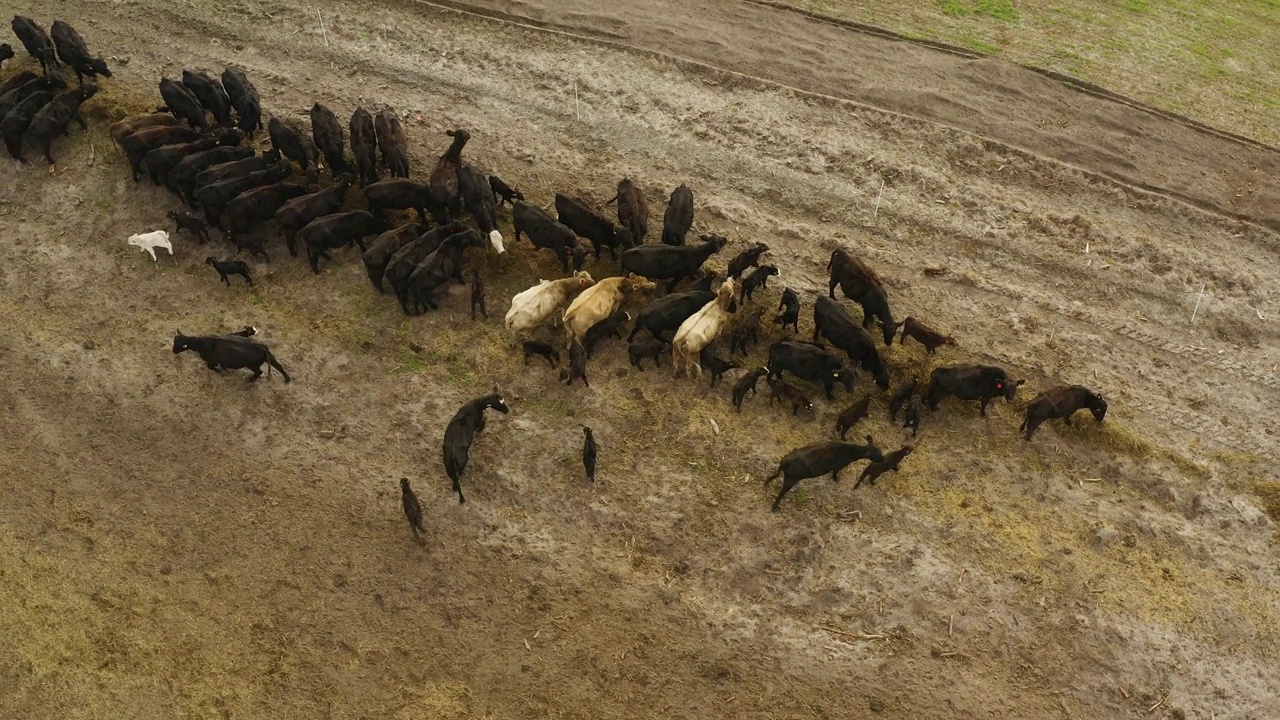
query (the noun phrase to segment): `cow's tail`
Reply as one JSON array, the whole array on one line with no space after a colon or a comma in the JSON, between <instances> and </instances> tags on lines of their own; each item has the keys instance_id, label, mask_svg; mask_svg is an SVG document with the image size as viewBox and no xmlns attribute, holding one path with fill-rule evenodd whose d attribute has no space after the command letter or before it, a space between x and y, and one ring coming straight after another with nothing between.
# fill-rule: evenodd
<instances>
[{"instance_id":1,"label":"cow's tail","mask_svg":"<svg viewBox=\"0 0 1280 720\"><path fill-rule=\"evenodd\" d=\"M266 358L268 365L268 378L270 378L271 369L274 368L279 371L286 383L291 383L291 377L268 349Z\"/></svg>"},{"instance_id":2,"label":"cow's tail","mask_svg":"<svg viewBox=\"0 0 1280 720\"><path fill-rule=\"evenodd\" d=\"M835 256L838 249L837 250L833 250L829 259L826 269L830 271L833 265Z\"/></svg>"}]
</instances>

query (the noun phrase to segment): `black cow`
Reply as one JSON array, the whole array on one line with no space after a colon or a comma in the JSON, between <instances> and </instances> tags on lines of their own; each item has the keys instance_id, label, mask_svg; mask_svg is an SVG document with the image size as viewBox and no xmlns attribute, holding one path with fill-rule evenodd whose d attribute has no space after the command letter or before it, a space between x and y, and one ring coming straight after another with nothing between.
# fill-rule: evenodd
<instances>
[{"instance_id":1,"label":"black cow","mask_svg":"<svg viewBox=\"0 0 1280 720\"><path fill-rule=\"evenodd\" d=\"M580 199L558 193L555 197L555 205L560 223L571 229L575 234L591 241L596 259L600 260L602 248L608 248L612 258L617 259L618 248L627 249L635 246L628 231L624 228L620 228L603 216L592 209Z\"/></svg>"},{"instance_id":2,"label":"black cow","mask_svg":"<svg viewBox=\"0 0 1280 720\"><path fill-rule=\"evenodd\" d=\"M664 223L662 241L666 245L680 246L684 245L686 236L692 225L694 212L692 191L683 183L672 192L664 216Z\"/></svg>"},{"instance_id":3,"label":"black cow","mask_svg":"<svg viewBox=\"0 0 1280 720\"><path fill-rule=\"evenodd\" d=\"M889 388L889 377L875 346L874 340L866 330L858 325L849 311L843 304L828 297L819 295L816 299L814 307L814 330L813 341L817 342L820 337L825 337L837 348L845 352L850 359L872 375L876 384L882 389Z\"/></svg>"},{"instance_id":4,"label":"black cow","mask_svg":"<svg viewBox=\"0 0 1280 720\"><path fill-rule=\"evenodd\" d=\"M1018 385L1023 384L1022 380L1014 381L1009 378L1005 370L997 366L988 366L972 364L959 364L935 369L932 373L926 399L926 403L931 411L937 411L939 400L952 395L962 400L981 400L980 416L986 417L986 407L994 397L1003 396L1007 402L1013 402Z\"/></svg>"},{"instance_id":5,"label":"black cow","mask_svg":"<svg viewBox=\"0 0 1280 720\"><path fill-rule=\"evenodd\" d=\"M411 488L408 478L401 477L400 486L402 494L402 508L416 539L420 537L425 530L423 526L422 510L419 500Z\"/></svg>"},{"instance_id":6,"label":"black cow","mask_svg":"<svg viewBox=\"0 0 1280 720\"><path fill-rule=\"evenodd\" d=\"M179 126L155 126L141 129L121 138L120 146L130 165L133 180L139 183L141 179L141 167L148 152L164 146L196 142L204 139L206 135L197 130Z\"/></svg>"},{"instance_id":7,"label":"black cow","mask_svg":"<svg viewBox=\"0 0 1280 720\"><path fill-rule=\"evenodd\" d=\"M595 347L602 339L611 336L621 340L621 335L623 324L632 320L629 312L619 310L599 321L590 327L583 336L583 343L589 359L592 355Z\"/></svg>"},{"instance_id":8,"label":"black cow","mask_svg":"<svg viewBox=\"0 0 1280 720\"><path fill-rule=\"evenodd\" d=\"M195 350L210 369L219 373L227 369L249 369L254 372L247 382L255 382L263 375L262 364L268 364L268 376L272 367L281 373L286 383L291 382L291 378L274 357L267 345L251 341L235 335L221 336L184 336L179 329L174 336L173 353L178 354L187 350Z\"/></svg>"},{"instance_id":9,"label":"black cow","mask_svg":"<svg viewBox=\"0 0 1280 720\"><path fill-rule=\"evenodd\" d=\"M858 480L855 484L854 489L860 486L864 480L870 485L874 486L876 480L885 473L898 471L901 461L913 451L913 447L908 445L883 456L883 460L871 463L864 468Z\"/></svg>"},{"instance_id":10,"label":"black cow","mask_svg":"<svg viewBox=\"0 0 1280 720\"><path fill-rule=\"evenodd\" d=\"M544 357L553 369L558 367L560 360L560 355L558 351L549 344L537 341L523 341L522 346L524 364L527 365L531 356L536 355Z\"/></svg>"},{"instance_id":11,"label":"black cow","mask_svg":"<svg viewBox=\"0 0 1280 720\"><path fill-rule=\"evenodd\" d=\"M265 154L215 164L198 173L191 183L193 188L192 197L194 203L196 191L201 188L222 181L245 177L251 173L269 169L277 165L284 165L279 154L273 150L268 150ZM285 166L285 176L292 172L292 168Z\"/></svg>"},{"instance_id":12,"label":"black cow","mask_svg":"<svg viewBox=\"0 0 1280 720\"><path fill-rule=\"evenodd\" d=\"M865 418L868 414L868 410L871 398L868 395L853 404L840 413L836 421L836 430L841 440L845 440L847 433L856 423Z\"/></svg>"},{"instance_id":13,"label":"black cow","mask_svg":"<svg viewBox=\"0 0 1280 720\"><path fill-rule=\"evenodd\" d=\"M52 143L56 137L68 134L67 129L70 122L75 119L87 132L87 126L80 114L80 105L95 94L99 87L92 81L80 86L60 92L47 104L36 113L31 122L28 131L40 145L44 156L52 168L55 162L51 152Z\"/></svg>"},{"instance_id":14,"label":"black cow","mask_svg":"<svg viewBox=\"0 0 1280 720\"><path fill-rule=\"evenodd\" d=\"M189 213L180 213L175 210L170 210L166 215L175 222L175 235L179 233L183 230L187 230L202 244L210 240L207 225L204 220L197 216Z\"/></svg>"},{"instance_id":15,"label":"black cow","mask_svg":"<svg viewBox=\"0 0 1280 720\"><path fill-rule=\"evenodd\" d=\"M408 242L395 252L387 263L383 276L384 282L390 285L406 315L411 314L408 304L409 300L409 279L419 263L441 246L446 238L466 230L466 226L461 223L453 222L433 229L412 242Z\"/></svg>"},{"instance_id":16,"label":"black cow","mask_svg":"<svg viewBox=\"0 0 1280 720\"><path fill-rule=\"evenodd\" d=\"M798 332L798 321L800 313L800 301L798 296L791 288L784 288L778 308L781 312L774 318L774 323L781 325L783 329L792 326L795 332Z\"/></svg>"},{"instance_id":17,"label":"black cow","mask_svg":"<svg viewBox=\"0 0 1280 720\"><path fill-rule=\"evenodd\" d=\"M25 163L21 150L23 137L38 112L53 100L54 94L49 91L39 91L28 96L0 120L0 135L3 139L9 154L15 159Z\"/></svg>"},{"instance_id":18,"label":"black cow","mask_svg":"<svg viewBox=\"0 0 1280 720\"><path fill-rule=\"evenodd\" d=\"M434 299L434 291L452 279L462 282L462 255L465 248L482 248L486 245L483 237L476 231L469 228L446 238L435 252L425 258L415 269L408 279L408 285L415 301L415 314L421 312L424 308L439 309Z\"/></svg>"},{"instance_id":19,"label":"black cow","mask_svg":"<svg viewBox=\"0 0 1280 720\"><path fill-rule=\"evenodd\" d=\"M371 213L380 216L388 210L414 209L417 214L420 222L427 222L427 209L433 202L429 185L403 178L393 177L370 184L364 189Z\"/></svg>"},{"instance_id":20,"label":"black cow","mask_svg":"<svg viewBox=\"0 0 1280 720\"><path fill-rule=\"evenodd\" d=\"M394 109L387 107L379 111L374 121L377 145L381 150L383 162L392 176L407 179L409 175L409 163L407 149L407 141L402 124Z\"/></svg>"},{"instance_id":21,"label":"black cow","mask_svg":"<svg viewBox=\"0 0 1280 720\"><path fill-rule=\"evenodd\" d=\"M497 209L492 190L489 186L486 176L473 166L468 164L462 164L458 171L459 192L462 206L475 220L482 234L487 238L494 250L500 254L505 252L502 236L498 229Z\"/></svg>"},{"instance_id":22,"label":"black cow","mask_svg":"<svg viewBox=\"0 0 1280 720\"><path fill-rule=\"evenodd\" d=\"M6 43L0 43L0 66L6 60L14 58L15 54L10 44Z\"/></svg>"},{"instance_id":23,"label":"black cow","mask_svg":"<svg viewBox=\"0 0 1280 720\"><path fill-rule=\"evenodd\" d=\"M316 219L301 229L296 237L305 244L309 263L314 274L319 274L319 258L331 259L326 250L347 246L358 245L363 253L366 248L363 237L383 232L386 228L382 221L367 211L352 211L330 214Z\"/></svg>"},{"instance_id":24,"label":"black cow","mask_svg":"<svg viewBox=\"0 0 1280 720\"><path fill-rule=\"evenodd\" d=\"M598 449L598 445L594 438L592 428L583 426L584 440L582 458L587 480L594 483L597 465Z\"/></svg>"},{"instance_id":25,"label":"black cow","mask_svg":"<svg viewBox=\"0 0 1280 720\"><path fill-rule=\"evenodd\" d=\"M681 281L695 276L705 261L725 246L726 240L723 236L709 236L703 235L701 244L685 246L672 246L662 245L637 247L624 251L621 258L621 273L633 272L650 280L668 279L668 293Z\"/></svg>"},{"instance_id":26,"label":"black cow","mask_svg":"<svg viewBox=\"0 0 1280 720\"><path fill-rule=\"evenodd\" d=\"M254 157L255 153L253 148L233 145L216 147L212 149L186 156L170 169L166 175L167 186L190 206L193 204L192 194L196 188L195 183L196 177L205 170L216 165Z\"/></svg>"},{"instance_id":27,"label":"black cow","mask_svg":"<svg viewBox=\"0 0 1280 720\"><path fill-rule=\"evenodd\" d=\"M646 330L656 339L664 341L663 334L669 332L674 333L684 321L716 298L715 293L708 291L690 291L688 292L669 294L651 302L642 309L637 316L633 329L627 340L632 341L642 328Z\"/></svg>"},{"instance_id":28,"label":"black cow","mask_svg":"<svg viewBox=\"0 0 1280 720\"><path fill-rule=\"evenodd\" d=\"M797 415L800 409L804 409L811 414L815 413L814 405L810 399L798 388L780 379L766 376L766 382L770 389L770 405L772 406L776 400L781 400L790 404L793 410L793 416Z\"/></svg>"},{"instance_id":29,"label":"black cow","mask_svg":"<svg viewBox=\"0 0 1280 720\"><path fill-rule=\"evenodd\" d=\"M186 123L193 129L207 131L209 127L205 114L205 110L196 96L181 82L165 77L159 82L159 90L169 112Z\"/></svg>"},{"instance_id":30,"label":"black cow","mask_svg":"<svg viewBox=\"0 0 1280 720\"><path fill-rule=\"evenodd\" d=\"M15 15L11 23L12 29L30 55L40 62L43 73L47 75L59 67L56 55L55 47L45 30L32 19L21 16Z\"/></svg>"},{"instance_id":31,"label":"black cow","mask_svg":"<svg viewBox=\"0 0 1280 720\"><path fill-rule=\"evenodd\" d=\"M561 382L570 385L577 379L581 378L585 385L590 386L586 373L587 355L584 346L575 339L571 339L569 350L569 367L560 371Z\"/></svg>"},{"instance_id":32,"label":"black cow","mask_svg":"<svg viewBox=\"0 0 1280 720\"><path fill-rule=\"evenodd\" d=\"M783 497L802 480L830 474L833 482L838 482L840 472L853 462L865 459L880 463L885 459L869 434L866 446L842 441L824 441L805 446L792 451L782 458L776 471L764 481L765 488L776 478L781 475L783 479L782 487L773 504L771 510L776 512Z\"/></svg>"},{"instance_id":33,"label":"black cow","mask_svg":"<svg viewBox=\"0 0 1280 720\"><path fill-rule=\"evenodd\" d=\"M910 316L897 325L903 330L898 343L903 344L909 338L913 338L925 346L927 353L933 354L937 348L946 345L957 345L953 337L943 335Z\"/></svg>"},{"instance_id":34,"label":"black cow","mask_svg":"<svg viewBox=\"0 0 1280 720\"><path fill-rule=\"evenodd\" d=\"M823 384L827 400L833 400L833 387L837 381L842 383L848 393L853 391L855 376L855 371L835 355L814 344L794 341L779 341L770 346L768 364L771 377L780 377L784 371L788 371L802 379Z\"/></svg>"},{"instance_id":35,"label":"black cow","mask_svg":"<svg viewBox=\"0 0 1280 720\"><path fill-rule=\"evenodd\" d=\"M191 155L201 152L207 151L216 147L216 141L211 137L202 137L195 141L162 146L149 151L144 155L143 160L154 185L170 186L169 173L171 169Z\"/></svg>"},{"instance_id":36,"label":"black cow","mask_svg":"<svg viewBox=\"0 0 1280 720\"><path fill-rule=\"evenodd\" d=\"M344 153L344 139L342 127L336 116L329 108L317 102L312 105L310 116L314 144L322 152L331 174L334 178L351 172L350 166L347 162Z\"/></svg>"},{"instance_id":37,"label":"black cow","mask_svg":"<svg viewBox=\"0 0 1280 720\"><path fill-rule=\"evenodd\" d=\"M91 56L84 40L74 28L64 21L54 20L50 29L53 43L58 55L65 64L71 66L77 74L79 84L83 84L85 74L92 80L96 80L97 76L112 77L111 72L102 58Z\"/></svg>"},{"instance_id":38,"label":"black cow","mask_svg":"<svg viewBox=\"0 0 1280 720\"><path fill-rule=\"evenodd\" d=\"M452 138L451 144L439 158L429 177L429 183L436 206L436 223L442 223L460 214L461 208L460 203L459 172L462 166L461 157L462 149L471 137L469 132L463 128L446 131L446 135Z\"/></svg>"},{"instance_id":39,"label":"black cow","mask_svg":"<svg viewBox=\"0 0 1280 720\"><path fill-rule=\"evenodd\" d=\"M744 301L750 300L757 287L763 287L767 288L767 281L770 276L779 276L779 269L774 265L765 265L757 268L742 282L741 289L741 299Z\"/></svg>"},{"instance_id":40,"label":"black cow","mask_svg":"<svg viewBox=\"0 0 1280 720\"><path fill-rule=\"evenodd\" d=\"M221 77L223 85L238 116L238 128L251 138L261 126L261 106L259 94L255 87L241 71L229 67L224 70Z\"/></svg>"},{"instance_id":41,"label":"black cow","mask_svg":"<svg viewBox=\"0 0 1280 720\"><path fill-rule=\"evenodd\" d=\"M715 355L710 344L699 353L699 364L704 368L710 371L711 375L710 387L714 387L723 374L730 370L739 368L741 366L735 361L731 360L727 361Z\"/></svg>"},{"instance_id":42,"label":"black cow","mask_svg":"<svg viewBox=\"0 0 1280 720\"><path fill-rule=\"evenodd\" d=\"M1056 386L1039 394L1028 404L1024 421L1018 430L1025 433L1024 439L1029 441L1036 430L1044 421L1051 419L1061 419L1070 427L1072 414L1081 409L1088 409L1098 423L1103 421L1108 408L1107 402L1102 396L1083 386L1073 385L1071 386Z\"/></svg>"},{"instance_id":43,"label":"black cow","mask_svg":"<svg viewBox=\"0 0 1280 720\"><path fill-rule=\"evenodd\" d=\"M518 243L522 234L528 235L530 242L537 248L550 249L561 262L564 272L568 274L571 258L574 271L580 270L587 256L587 251L582 248L574 231L558 221L545 211L533 205L518 200L513 206L514 232L514 242Z\"/></svg>"},{"instance_id":44,"label":"black cow","mask_svg":"<svg viewBox=\"0 0 1280 720\"><path fill-rule=\"evenodd\" d=\"M617 185L617 194L609 202L617 202L617 210L620 225L628 230L635 245L642 245L647 231L648 207L642 191L631 179L625 178Z\"/></svg>"},{"instance_id":45,"label":"black cow","mask_svg":"<svg viewBox=\"0 0 1280 720\"><path fill-rule=\"evenodd\" d=\"M37 92L47 92L54 93L66 89L66 83L60 74L55 73L37 77L33 75L29 80L6 92L0 98L0 119L6 115L19 104Z\"/></svg>"},{"instance_id":46,"label":"black cow","mask_svg":"<svg viewBox=\"0 0 1280 720\"><path fill-rule=\"evenodd\" d=\"M884 342L886 346L891 345L897 328L894 322L882 282L873 270L859 259L841 248L837 248L833 251L827 267L830 272L829 297L833 299L835 287L839 285L846 296L861 306L864 314L863 327L868 329L874 320L878 319L882 326Z\"/></svg>"},{"instance_id":47,"label":"black cow","mask_svg":"<svg viewBox=\"0 0 1280 720\"><path fill-rule=\"evenodd\" d=\"M890 415L891 421L896 422L898 413L909 399L915 393L918 386L918 378L913 376L903 387L893 394L888 402L888 408Z\"/></svg>"},{"instance_id":48,"label":"black cow","mask_svg":"<svg viewBox=\"0 0 1280 720\"><path fill-rule=\"evenodd\" d=\"M257 225L273 218L278 210L288 201L303 195L316 192L316 186L285 182L280 182L251 189L246 191L227 204L223 214L227 221L227 227L230 236L234 237L249 232Z\"/></svg>"},{"instance_id":49,"label":"black cow","mask_svg":"<svg viewBox=\"0 0 1280 720\"><path fill-rule=\"evenodd\" d=\"M339 176L336 183L322 190L288 200L275 213L275 219L279 225L288 250L291 256L296 256L296 238L298 231L317 218L338 212L343 205L353 178L348 174Z\"/></svg>"},{"instance_id":50,"label":"black cow","mask_svg":"<svg viewBox=\"0 0 1280 720\"><path fill-rule=\"evenodd\" d=\"M371 114L363 108L356 108L349 122L350 142L356 161L361 188L380 180L377 163L377 143L375 123Z\"/></svg>"},{"instance_id":51,"label":"black cow","mask_svg":"<svg viewBox=\"0 0 1280 720\"><path fill-rule=\"evenodd\" d=\"M225 207L242 193L251 189L279 182L291 173L292 169L287 163L279 162L262 170L220 181L202 187L195 192L195 200L204 210L209 224L221 227L221 217Z\"/></svg>"},{"instance_id":52,"label":"black cow","mask_svg":"<svg viewBox=\"0 0 1280 720\"><path fill-rule=\"evenodd\" d=\"M296 162L303 171L307 183L316 183L318 178L318 150L311 140L305 136L300 128L292 122L287 122L273 115L268 122L268 131L272 147L285 157Z\"/></svg>"},{"instance_id":53,"label":"black cow","mask_svg":"<svg viewBox=\"0 0 1280 720\"><path fill-rule=\"evenodd\" d=\"M756 306L746 313L742 314L730 333L730 355L740 350L743 355L748 354L751 344L759 341L761 329L761 318L764 312L764 307Z\"/></svg>"},{"instance_id":54,"label":"black cow","mask_svg":"<svg viewBox=\"0 0 1280 720\"><path fill-rule=\"evenodd\" d=\"M525 197L522 193L508 184L499 177L495 175L491 174L488 178L489 185L495 196L497 202L499 206L504 202L513 206L516 200L524 201Z\"/></svg>"},{"instance_id":55,"label":"black cow","mask_svg":"<svg viewBox=\"0 0 1280 720\"><path fill-rule=\"evenodd\" d=\"M762 367L760 368L755 368L746 373L737 380L732 390L732 403L737 410L741 413L741 406L748 392L755 396L757 389L758 380L768 374L768 367Z\"/></svg>"},{"instance_id":56,"label":"black cow","mask_svg":"<svg viewBox=\"0 0 1280 720\"><path fill-rule=\"evenodd\" d=\"M911 428L913 439L917 435L922 419L922 414L919 396L917 395L911 397L906 406L904 417L904 428Z\"/></svg>"},{"instance_id":57,"label":"black cow","mask_svg":"<svg viewBox=\"0 0 1280 720\"><path fill-rule=\"evenodd\" d=\"M758 266L761 256L770 249L766 243L756 243L732 258L729 262L727 268L727 275L737 280L749 268Z\"/></svg>"},{"instance_id":58,"label":"black cow","mask_svg":"<svg viewBox=\"0 0 1280 720\"><path fill-rule=\"evenodd\" d=\"M460 484L461 476L469 460L469 452L476 435L485 428L484 410L490 408L505 414L511 411L500 394L494 393L470 401L462 406L455 414L446 427L443 444L443 461L445 469L452 482L452 490L458 494L460 504L464 504L465 500Z\"/></svg>"},{"instance_id":59,"label":"black cow","mask_svg":"<svg viewBox=\"0 0 1280 720\"><path fill-rule=\"evenodd\" d=\"M0 98L12 91L39 77L33 72L26 69L15 74L0 84ZM57 77L62 80L61 76L46 76L49 77ZM65 80L63 80L64 85L65 87Z\"/></svg>"},{"instance_id":60,"label":"black cow","mask_svg":"<svg viewBox=\"0 0 1280 720\"><path fill-rule=\"evenodd\" d=\"M473 268L471 275L470 296L471 318L473 322L476 318L477 307L486 320L488 319L486 300L485 287L482 279L479 270Z\"/></svg>"},{"instance_id":61,"label":"black cow","mask_svg":"<svg viewBox=\"0 0 1280 720\"><path fill-rule=\"evenodd\" d=\"M384 292L383 278L387 265L394 254L406 244L427 232L428 227L420 223L408 223L380 234L362 255L362 260L365 265L368 277L379 293Z\"/></svg>"},{"instance_id":62,"label":"black cow","mask_svg":"<svg viewBox=\"0 0 1280 720\"><path fill-rule=\"evenodd\" d=\"M642 341L632 342L628 344L628 355L630 364L640 370L644 371L643 359L652 358L656 367L660 366L660 355L671 350L670 344L656 339Z\"/></svg>"},{"instance_id":63,"label":"black cow","mask_svg":"<svg viewBox=\"0 0 1280 720\"><path fill-rule=\"evenodd\" d=\"M249 272L247 264L241 260L230 260L218 261L215 257L211 256L206 258L206 264L212 266L219 275L221 280L229 288L231 285L228 275L238 275L244 278L247 284L252 286L253 282Z\"/></svg>"},{"instance_id":64,"label":"black cow","mask_svg":"<svg viewBox=\"0 0 1280 720\"><path fill-rule=\"evenodd\" d=\"M182 75L182 83L195 97L203 108L209 111L213 116L217 124L226 127L232 127L231 112L231 101L221 83L216 79L202 71L193 71L184 69Z\"/></svg>"}]
</instances>

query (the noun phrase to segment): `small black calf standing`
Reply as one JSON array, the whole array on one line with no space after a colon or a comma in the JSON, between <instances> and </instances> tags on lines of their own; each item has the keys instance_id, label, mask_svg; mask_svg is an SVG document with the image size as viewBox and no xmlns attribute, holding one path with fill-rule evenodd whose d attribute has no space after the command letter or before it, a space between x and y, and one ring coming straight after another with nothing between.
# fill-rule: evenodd
<instances>
[{"instance_id":1,"label":"small black calf standing","mask_svg":"<svg viewBox=\"0 0 1280 720\"><path fill-rule=\"evenodd\" d=\"M471 292L471 318L474 322L476 318L476 311L478 307L485 320L489 319L488 318L485 295L485 288L478 269L472 269Z\"/></svg>"},{"instance_id":2,"label":"small black calf standing","mask_svg":"<svg viewBox=\"0 0 1280 720\"><path fill-rule=\"evenodd\" d=\"M553 369L557 367L560 361L560 353L547 343L535 341L524 341L522 345L524 360L524 364L527 365L531 356L536 354L545 358Z\"/></svg>"},{"instance_id":3,"label":"small black calf standing","mask_svg":"<svg viewBox=\"0 0 1280 720\"><path fill-rule=\"evenodd\" d=\"M583 426L584 439L583 452L582 458L587 480L594 483L597 464L598 446L594 438L591 428Z\"/></svg>"},{"instance_id":4,"label":"small black calf standing","mask_svg":"<svg viewBox=\"0 0 1280 720\"><path fill-rule=\"evenodd\" d=\"M219 261L211 256L206 258L206 263L214 268L218 273L222 281L225 285L230 286L229 275L238 275L244 278L248 285L253 286L253 281L250 276L247 264L244 261L238 260Z\"/></svg>"},{"instance_id":5,"label":"small black calf standing","mask_svg":"<svg viewBox=\"0 0 1280 720\"><path fill-rule=\"evenodd\" d=\"M919 396L917 395L911 398L906 407L904 428L911 427L913 439L917 435L921 420L921 410Z\"/></svg>"},{"instance_id":6,"label":"small black calf standing","mask_svg":"<svg viewBox=\"0 0 1280 720\"><path fill-rule=\"evenodd\" d=\"M421 506L418 499L410 486L408 478L400 478L400 484L402 495L402 506L405 515L415 536L419 538L424 531Z\"/></svg>"}]
</instances>

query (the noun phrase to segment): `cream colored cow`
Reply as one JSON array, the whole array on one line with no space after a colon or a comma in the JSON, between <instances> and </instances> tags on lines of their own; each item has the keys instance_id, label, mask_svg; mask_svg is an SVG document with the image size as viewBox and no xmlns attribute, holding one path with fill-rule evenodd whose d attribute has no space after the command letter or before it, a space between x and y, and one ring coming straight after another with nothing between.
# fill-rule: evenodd
<instances>
[{"instance_id":1,"label":"cream colored cow","mask_svg":"<svg viewBox=\"0 0 1280 720\"><path fill-rule=\"evenodd\" d=\"M568 301L573 294L591 287L595 283L588 272L580 271L569 277L553 281L541 280L539 284L519 293L512 298L511 308L506 315L504 321L507 328L516 335L522 337L553 314Z\"/></svg>"},{"instance_id":2,"label":"cream colored cow","mask_svg":"<svg viewBox=\"0 0 1280 720\"><path fill-rule=\"evenodd\" d=\"M573 341L583 342L587 330L597 323L613 314L625 295L637 290L652 290L656 288L655 283L633 273L624 276L612 277L602 280L579 295L570 305L563 316L570 347Z\"/></svg>"},{"instance_id":3,"label":"cream colored cow","mask_svg":"<svg viewBox=\"0 0 1280 720\"><path fill-rule=\"evenodd\" d=\"M714 341L726 326L734 303L735 290L733 279L729 278L721 285L715 298L701 309L684 321L675 333L672 343L673 366L678 377L683 366L686 373L695 368L700 378L702 373L699 357L701 352Z\"/></svg>"}]
</instances>

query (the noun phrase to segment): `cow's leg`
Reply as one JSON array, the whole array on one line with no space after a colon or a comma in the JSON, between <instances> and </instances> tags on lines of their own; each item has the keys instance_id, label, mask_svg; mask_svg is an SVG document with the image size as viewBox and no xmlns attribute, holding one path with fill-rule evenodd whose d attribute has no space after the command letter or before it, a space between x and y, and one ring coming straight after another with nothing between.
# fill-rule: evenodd
<instances>
[{"instance_id":1,"label":"cow's leg","mask_svg":"<svg viewBox=\"0 0 1280 720\"><path fill-rule=\"evenodd\" d=\"M452 490L458 494L460 504L465 504L465 498L462 491L459 481L456 479L454 479L452 485Z\"/></svg>"},{"instance_id":2,"label":"cow's leg","mask_svg":"<svg viewBox=\"0 0 1280 720\"><path fill-rule=\"evenodd\" d=\"M253 375L246 382L252 383L258 381L261 377L263 373L262 369L262 365L260 362L258 365L250 368L253 372Z\"/></svg>"},{"instance_id":3,"label":"cow's leg","mask_svg":"<svg viewBox=\"0 0 1280 720\"><path fill-rule=\"evenodd\" d=\"M989 396L985 396L981 398L980 417L987 417L986 413L986 409L992 397Z\"/></svg>"},{"instance_id":4,"label":"cow's leg","mask_svg":"<svg viewBox=\"0 0 1280 720\"><path fill-rule=\"evenodd\" d=\"M839 482L839 474L842 469L837 469L831 473L832 482Z\"/></svg>"},{"instance_id":5,"label":"cow's leg","mask_svg":"<svg viewBox=\"0 0 1280 720\"><path fill-rule=\"evenodd\" d=\"M774 512L778 511L780 503L784 496L799 482L799 478L791 478L790 476L786 476L781 489L774 502L770 510Z\"/></svg>"}]
</instances>

